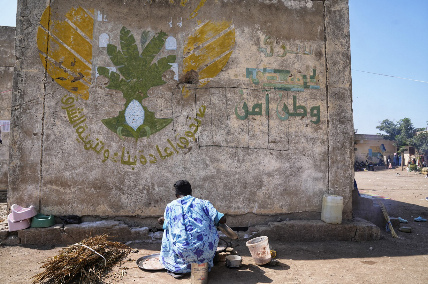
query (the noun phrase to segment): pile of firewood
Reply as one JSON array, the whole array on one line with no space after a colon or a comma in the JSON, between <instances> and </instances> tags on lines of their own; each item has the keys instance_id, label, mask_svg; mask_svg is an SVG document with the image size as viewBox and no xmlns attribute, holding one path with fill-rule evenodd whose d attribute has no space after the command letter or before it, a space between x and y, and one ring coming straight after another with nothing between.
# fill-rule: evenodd
<instances>
[{"instance_id":1,"label":"pile of firewood","mask_svg":"<svg viewBox=\"0 0 428 284\"><path fill-rule=\"evenodd\" d=\"M85 239L80 242L62 249L58 255L47 259L41 267L46 270L34 276L34 283L70 283L74 281L81 283L95 283L101 280L102 276L121 260L131 252L131 248L121 243L117 242L107 241L108 235L102 235Z\"/></svg>"}]
</instances>

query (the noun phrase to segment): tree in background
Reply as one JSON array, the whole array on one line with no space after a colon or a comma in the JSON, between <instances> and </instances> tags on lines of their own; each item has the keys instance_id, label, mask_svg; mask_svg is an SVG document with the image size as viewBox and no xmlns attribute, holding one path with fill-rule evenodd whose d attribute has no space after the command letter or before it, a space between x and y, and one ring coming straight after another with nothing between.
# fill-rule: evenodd
<instances>
[{"instance_id":1,"label":"tree in background","mask_svg":"<svg viewBox=\"0 0 428 284\"><path fill-rule=\"evenodd\" d=\"M410 145L410 142L415 134L415 129L410 119L408 118L401 119L396 123L388 119L383 120L376 128L387 134L380 133L384 139L394 141L394 145L398 148L400 153L406 150L404 149L400 149L406 146Z\"/></svg>"},{"instance_id":2,"label":"tree in background","mask_svg":"<svg viewBox=\"0 0 428 284\"><path fill-rule=\"evenodd\" d=\"M424 155L424 156L428 155L428 131L425 129L427 128L422 128L417 130L420 131L414 136L412 140L410 145L416 148L417 151L419 155ZM427 124L428 126L428 121Z\"/></svg>"},{"instance_id":3,"label":"tree in background","mask_svg":"<svg viewBox=\"0 0 428 284\"><path fill-rule=\"evenodd\" d=\"M382 121L379 126L375 127L381 131L387 133L385 134L380 134L378 135L382 135L383 138L387 140L396 141L395 139L396 135L397 137L400 133L399 129L398 124L388 119L386 119Z\"/></svg>"},{"instance_id":4,"label":"tree in background","mask_svg":"<svg viewBox=\"0 0 428 284\"><path fill-rule=\"evenodd\" d=\"M419 155L428 155L428 133L425 128L415 128L409 118L403 118L396 123L388 119L383 120L378 127L375 127L386 134L379 133L384 139L394 141L394 145L398 148L397 154L401 154L403 160L404 151L408 150L406 146L414 146ZM417 134L418 130L420 132Z\"/></svg>"}]
</instances>

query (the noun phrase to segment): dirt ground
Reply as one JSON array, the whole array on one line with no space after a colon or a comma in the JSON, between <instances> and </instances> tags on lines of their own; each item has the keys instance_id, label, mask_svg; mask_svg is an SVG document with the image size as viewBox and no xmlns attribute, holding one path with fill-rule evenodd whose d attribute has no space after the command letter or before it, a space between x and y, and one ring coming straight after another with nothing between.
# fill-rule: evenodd
<instances>
[{"instance_id":1,"label":"dirt ground","mask_svg":"<svg viewBox=\"0 0 428 284\"><path fill-rule=\"evenodd\" d=\"M276 266L257 266L252 259L244 241L235 241L233 244L238 253L243 257L243 266L238 269L229 269L221 262L216 265L209 274L209 283L324 283L428 283L428 222L420 223L414 222L413 218L420 216L428 218L428 182L423 175L404 172L399 169L370 172L356 172L355 176L359 189L367 194L383 196L391 211L389 216L400 217L408 220L413 231L409 234L396 230L399 238L395 239L381 228L381 240L368 242L302 242L286 243L274 242L269 245L277 251L277 258L280 263ZM40 271L40 262L49 257L56 255L61 247L11 246L13 247L1 246L0 251L0 283L31 283L31 277ZM160 243L137 243L130 246L139 250L132 254L103 279L104 283L176 283L181 284L190 283L190 277L175 279L163 272L146 272L139 269L136 264L137 258L160 251Z\"/></svg>"}]
</instances>

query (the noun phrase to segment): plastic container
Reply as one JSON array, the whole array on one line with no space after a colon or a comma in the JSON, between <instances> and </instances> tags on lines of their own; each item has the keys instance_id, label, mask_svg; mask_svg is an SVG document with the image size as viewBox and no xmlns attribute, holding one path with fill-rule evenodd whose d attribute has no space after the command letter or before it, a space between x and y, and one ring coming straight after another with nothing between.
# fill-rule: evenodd
<instances>
[{"instance_id":1,"label":"plastic container","mask_svg":"<svg viewBox=\"0 0 428 284\"><path fill-rule=\"evenodd\" d=\"M8 216L8 228L9 232L21 230L25 229L29 227L30 227L30 219L26 219L19 221L14 222L12 218L12 214L11 212Z\"/></svg>"},{"instance_id":2,"label":"plastic container","mask_svg":"<svg viewBox=\"0 0 428 284\"><path fill-rule=\"evenodd\" d=\"M208 282L208 263L199 264L195 263L192 263L191 266L191 283L194 284L207 284Z\"/></svg>"},{"instance_id":3,"label":"plastic container","mask_svg":"<svg viewBox=\"0 0 428 284\"><path fill-rule=\"evenodd\" d=\"M34 216L31 223L31 227L36 228L40 228L53 226L55 224L55 220L53 215L48 215L38 214Z\"/></svg>"},{"instance_id":4,"label":"plastic container","mask_svg":"<svg viewBox=\"0 0 428 284\"><path fill-rule=\"evenodd\" d=\"M321 220L327 223L334 224L341 224L342 222L343 201L343 197L335 195L324 195L323 198L322 207Z\"/></svg>"},{"instance_id":5,"label":"plastic container","mask_svg":"<svg viewBox=\"0 0 428 284\"><path fill-rule=\"evenodd\" d=\"M37 213L34 206L32 204L30 207L26 208L20 206L16 204L13 204L11 207L11 212L12 210L11 216L11 220L14 222L16 222L24 220L29 219L36 215Z\"/></svg>"},{"instance_id":6,"label":"plastic container","mask_svg":"<svg viewBox=\"0 0 428 284\"><path fill-rule=\"evenodd\" d=\"M257 265L261 265L269 263L271 260L271 255L267 236L260 236L262 237L257 237L250 240L246 242L246 245L249 249L252 256L254 260Z\"/></svg>"},{"instance_id":7,"label":"plastic container","mask_svg":"<svg viewBox=\"0 0 428 284\"><path fill-rule=\"evenodd\" d=\"M226 267L233 268L239 268L241 266L242 262L242 258L240 256L236 255L230 255L226 256L226 264L225 262Z\"/></svg>"}]
</instances>

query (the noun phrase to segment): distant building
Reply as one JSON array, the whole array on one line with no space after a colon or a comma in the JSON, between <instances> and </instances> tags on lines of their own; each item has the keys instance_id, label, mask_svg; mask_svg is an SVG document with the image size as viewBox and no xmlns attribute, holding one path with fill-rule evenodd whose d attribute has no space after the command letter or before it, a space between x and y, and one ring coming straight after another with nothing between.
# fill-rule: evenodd
<instances>
[{"instance_id":1,"label":"distant building","mask_svg":"<svg viewBox=\"0 0 428 284\"><path fill-rule=\"evenodd\" d=\"M405 151L404 152L404 156L403 154L404 160L404 165L408 165L409 161L413 158L416 158L416 152L414 147L410 146L406 146L407 150Z\"/></svg>"},{"instance_id":2,"label":"distant building","mask_svg":"<svg viewBox=\"0 0 428 284\"><path fill-rule=\"evenodd\" d=\"M355 134L354 139L355 162L365 162L366 160L374 164L378 164L382 159L386 166L388 157L389 156L392 162L394 155L397 151L397 147L394 145L394 141L389 140L385 140L381 135L359 134ZM403 158L405 167L413 158L417 159L417 153L414 147L410 146L406 146L407 150L403 154ZM427 162L428 156L424 156L424 160ZM417 136L420 133L425 132L423 131L416 133Z\"/></svg>"},{"instance_id":3,"label":"distant building","mask_svg":"<svg viewBox=\"0 0 428 284\"><path fill-rule=\"evenodd\" d=\"M416 158L421 154L419 152L418 154L415 148L411 146L407 146L408 150L404 152L404 157L405 165L408 165L409 161L413 158L417 159ZM422 133L427 132L427 130L422 131L416 132L416 136ZM428 158L428 156L421 155L422 158L423 156L423 160L426 162Z\"/></svg>"},{"instance_id":4,"label":"distant building","mask_svg":"<svg viewBox=\"0 0 428 284\"><path fill-rule=\"evenodd\" d=\"M394 155L397 151L397 147L393 145L394 141L389 140L385 140L381 135L359 134L355 134L354 138L355 146L354 144L355 158L355 162L365 162L366 160L374 164L378 164L381 159L386 165L388 155L392 160Z\"/></svg>"}]
</instances>

